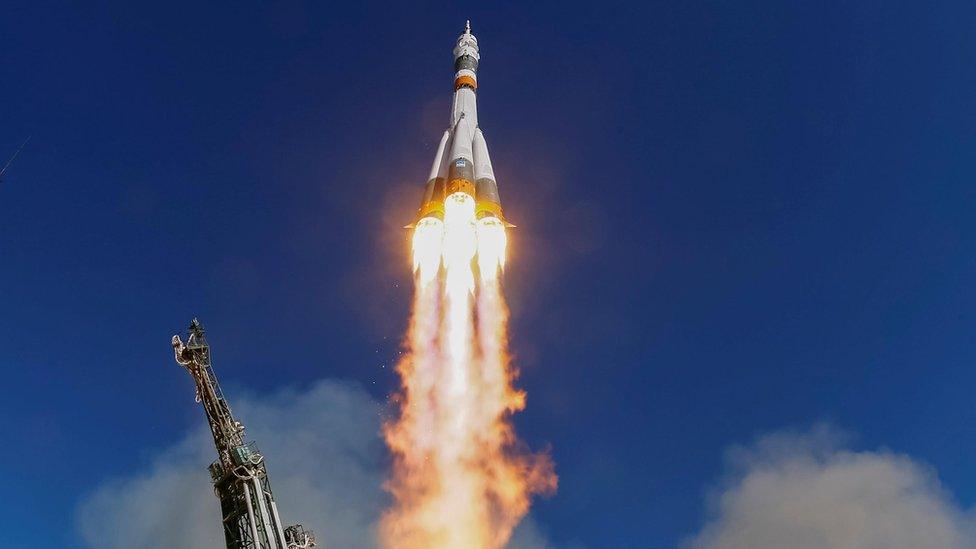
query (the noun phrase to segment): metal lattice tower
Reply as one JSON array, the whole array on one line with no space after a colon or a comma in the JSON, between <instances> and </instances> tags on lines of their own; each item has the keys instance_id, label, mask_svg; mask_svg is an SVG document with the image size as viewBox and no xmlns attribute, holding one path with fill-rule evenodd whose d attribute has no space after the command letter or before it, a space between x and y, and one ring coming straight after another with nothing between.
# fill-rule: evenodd
<instances>
[{"instance_id":1,"label":"metal lattice tower","mask_svg":"<svg viewBox=\"0 0 976 549\"><path fill-rule=\"evenodd\" d=\"M190 324L185 345L177 334L172 339L176 361L188 369L195 382L197 399L203 405L219 457L209 467L216 494L220 501L227 549L306 549L316 545L314 534L299 525L283 528L272 492L263 455L257 451L253 443L245 440L243 425L234 418L212 368L210 347L206 341L203 328L196 318Z\"/></svg>"}]
</instances>

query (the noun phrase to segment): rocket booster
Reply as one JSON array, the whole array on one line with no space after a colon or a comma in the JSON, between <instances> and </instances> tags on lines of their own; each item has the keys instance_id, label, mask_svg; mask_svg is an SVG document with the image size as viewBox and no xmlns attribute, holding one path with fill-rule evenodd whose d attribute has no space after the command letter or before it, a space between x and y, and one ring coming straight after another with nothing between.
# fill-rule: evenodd
<instances>
[{"instance_id":1,"label":"rocket booster","mask_svg":"<svg viewBox=\"0 0 976 549\"><path fill-rule=\"evenodd\" d=\"M464 193L475 199L477 219L492 217L505 222L486 142L478 123L476 100L477 80L477 70L480 57L477 39L472 33L468 21L464 33L460 35L453 50L455 62L454 93L450 124L442 136L433 162L421 204L415 222L428 218L443 219L445 199L457 193Z\"/></svg>"}]
</instances>

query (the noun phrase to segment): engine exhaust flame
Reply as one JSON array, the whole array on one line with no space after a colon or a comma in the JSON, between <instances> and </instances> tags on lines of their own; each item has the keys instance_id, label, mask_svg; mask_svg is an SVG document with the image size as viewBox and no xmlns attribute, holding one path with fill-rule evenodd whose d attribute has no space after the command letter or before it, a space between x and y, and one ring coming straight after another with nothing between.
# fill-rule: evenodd
<instances>
[{"instance_id":1,"label":"engine exhaust flame","mask_svg":"<svg viewBox=\"0 0 976 549\"><path fill-rule=\"evenodd\" d=\"M409 352L397 367L403 384L398 418L384 426L384 436L394 456L394 472L387 485L395 499L395 506L384 515L381 534L384 547L403 549L495 549L504 547L517 523L527 513L532 494L555 491L556 479L548 455L525 452L510 423L510 415L525 407L525 395L511 386L515 375L508 362L506 327L508 315L498 277L505 260L505 226L494 217L476 221L474 200L467 194L457 192L445 201L444 222L418 223L413 242L416 287L413 312L406 343Z\"/></svg>"},{"instance_id":2,"label":"engine exhaust flame","mask_svg":"<svg viewBox=\"0 0 976 549\"><path fill-rule=\"evenodd\" d=\"M427 285L436 278L441 262L441 242L443 234L443 223L438 219L431 217L427 217L418 222L415 229L412 242L413 260L413 267L421 285Z\"/></svg>"},{"instance_id":3,"label":"engine exhaust flame","mask_svg":"<svg viewBox=\"0 0 976 549\"><path fill-rule=\"evenodd\" d=\"M479 221L477 234L478 242L478 263L480 275L484 281L494 282L497 278L500 270L504 268L507 239L503 223L497 217L486 217Z\"/></svg>"}]
</instances>

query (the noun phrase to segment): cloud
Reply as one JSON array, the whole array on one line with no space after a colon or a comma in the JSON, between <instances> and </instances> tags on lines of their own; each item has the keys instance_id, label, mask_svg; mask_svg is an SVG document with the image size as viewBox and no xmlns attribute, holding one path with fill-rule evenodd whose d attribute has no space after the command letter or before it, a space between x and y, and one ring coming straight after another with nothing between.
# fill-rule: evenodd
<instances>
[{"instance_id":1,"label":"cloud","mask_svg":"<svg viewBox=\"0 0 976 549\"><path fill-rule=\"evenodd\" d=\"M853 451L845 448L846 436L828 427L820 426L806 433L782 432L762 437L751 446L733 448L728 455L729 472L725 483L710 496L710 518L700 531L685 542L686 549L866 549L974 549L976 545L971 512L960 508L940 485L935 473L928 467L906 456L886 451Z\"/></svg>"},{"instance_id":2,"label":"cloud","mask_svg":"<svg viewBox=\"0 0 976 549\"><path fill-rule=\"evenodd\" d=\"M389 499L382 486L387 471L386 450L379 435L382 405L356 384L322 380L307 391L285 390L266 396L233 393L231 400L235 415L247 425L247 434L266 456L273 489L285 524L300 522L314 530L325 548L376 548L376 524ZM215 457L212 441L201 416L200 425L179 442L161 452L143 471L104 483L80 503L75 518L80 537L89 547L103 549L223 548L219 509L206 468ZM510 549L546 549L553 547L530 519L517 530Z\"/></svg>"},{"instance_id":3,"label":"cloud","mask_svg":"<svg viewBox=\"0 0 976 549\"><path fill-rule=\"evenodd\" d=\"M699 532L683 542L688 549L976 549L973 512L960 507L942 487L932 469L908 457L885 450L857 452L848 448L845 435L822 425L807 432L779 432L727 451L727 476L709 497L709 518ZM248 425L248 433L266 455L278 504L285 523L301 522L316 531L326 548L376 548L376 524L389 499L381 487L387 471L386 451L379 436L381 405L358 385L324 380L306 391L286 390L263 396L235 394L232 402L236 415ZM104 483L80 503L75 518L80 537L90 547L104 549L222 548L223 544L218 505L205 467L215 458L211 439L201 417L200 425L174 445L161 451L142 471ZM556 547L529 517L517 529L508 549L551 549Z\"/></svg>"}]
</instances>

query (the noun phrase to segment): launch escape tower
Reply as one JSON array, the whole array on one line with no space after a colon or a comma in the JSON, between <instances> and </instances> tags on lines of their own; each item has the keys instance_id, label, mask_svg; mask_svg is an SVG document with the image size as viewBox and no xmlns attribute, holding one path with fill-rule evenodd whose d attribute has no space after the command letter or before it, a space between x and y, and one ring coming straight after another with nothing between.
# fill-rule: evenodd
<instances>
[{"instance_id":1,"label":"launch escape tower","mask_svg":"<svg viewBox=\"0 0 976 549\"><path fill-rule=\"evenodd\" d=\"M215 492L220 501L226 543L228 549L305 549L315 546L315 535L298 524L283 528L272 492L263 455L259 453L252 442L246 442L243 425L235 420L219 385L212 367L210 348L205 338L203 326L194 318L189 327L186 344L175 334L172 339L176 361L189 371L195 382L197 401L203 404L219 458L209 466Z\"/></svg>"}]
</instances>

